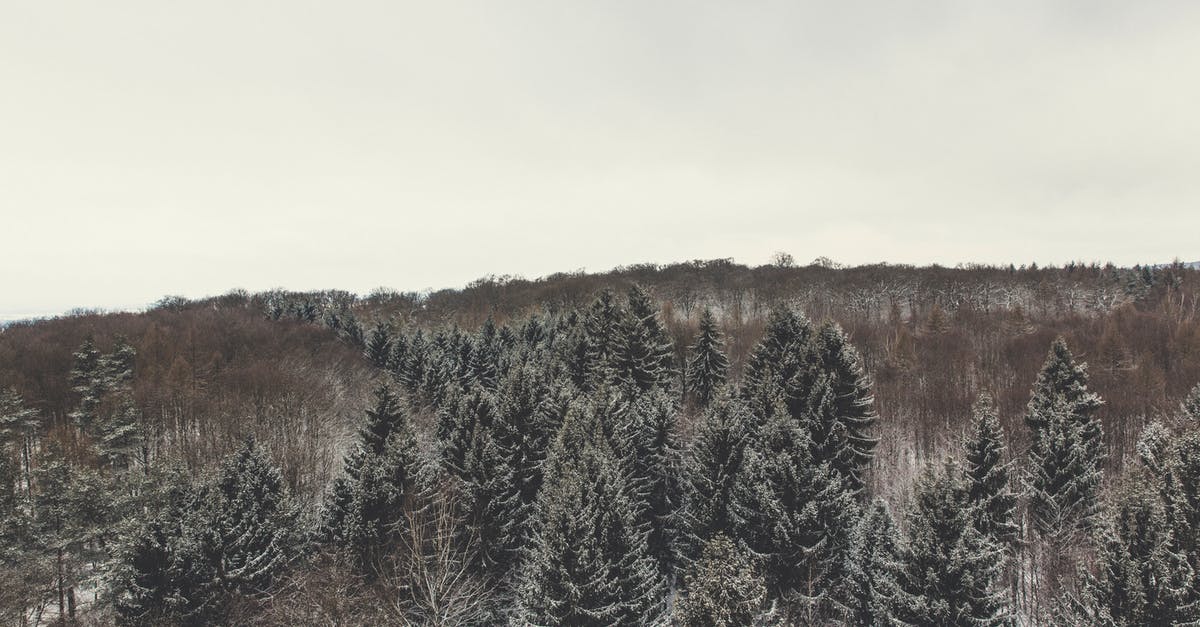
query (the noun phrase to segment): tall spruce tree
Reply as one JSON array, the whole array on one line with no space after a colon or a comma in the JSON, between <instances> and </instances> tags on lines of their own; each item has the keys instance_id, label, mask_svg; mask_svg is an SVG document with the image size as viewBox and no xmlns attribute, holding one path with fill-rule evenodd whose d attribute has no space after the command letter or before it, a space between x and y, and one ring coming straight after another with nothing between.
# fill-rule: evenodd
<instances>
[{"instance_id":1,"label":"tall spruce tree","mask_svg":"<svg viewBox=\"0 0 1200 627\"><path fill-rule=\"evenodd\" d=\"M1164 507L1164 513L1172 533L1172 551L1186 557L1193 575L1189 603L1200 604L1200 433L1192 431L1182 435L1168 448L1160 480L1160 492Z\"/></svg>"},{"instance_id":2,"label":"tall spruce tree","mask_svg":"<svg viewBox=\"0 0 1200 627\"><path fill-rule=\"evenodd\" d=\"M1089 437L1084 425L1074 419L1069 409L1061 407L1038 419L1044 423L1029 452L1030 475L1028 479L1029 501L1034 527L1042 537L1060 544L1068 541L1072 534L1089 530L1099 509L1097 498L1101 477L1100 459L1094 456L1088 443Z\"/></svg>"},{"instance_id":3,"label":"tall spruce tree","mask_svg":"<svg viewBox=\"0 0 1200 627\"><path fill-rule=\"evenodd\" d=\"M968 496L968 486L956 464L948 461L941 469L930 468L918 482L908 520L909 538L904 580L906 591L914 598L907 621L922 625L957 626L1000 625L1008 621L1001 587L997 585L1002 563L1001 549L975 528L975 513Z\"/></svg>"},{"instance_id":4,"label":"tall spruce tree","mask_svg":"<svg viewBox=\"0 0 1200 627\"><path fill-rule=\"evenodd\" d=\"M669 386L674 378L674 353L672 341L658 318L657 308L647 292L637 285L629 290L626 308L618 326L618 334L611 364L611 375L617 384L634 386L643 391L659 386Z\"/></svg>"},{"instance_id":5,"label":"tall spruce tree","mask_svg":"<svg viewBox=\"0 0 1200 627\"><path fill-rule=\"evenodd\" d=\"M274 577L296 554L298 531L298 513L277 469L264 451L251 436L239 450L225 458L216 481L213 529L220 546L220 556L217 566L217 575L224 587L246 594L263 593Z\"/></svg>"},{"instance_id":6,"label":"tall spruce tree","mask_svg":"<svg viewBox=\"0 0 1200 627\"><path fill-rule=\"evenodd\" d=\"M1181 403L1181 415L1193 424L1200 424L1200 384L1196 384Z\"/></svg>"},{"instance_id":7,"label":"tall spruce tree","mask_svg":"<svg viewBox=\"0 0 1200 627\"><path fill-rule=\"evenodd\" d=\"M968 497L976 512L975 526L980 532L1001 546L1011 547L1018 541L1019 530L1016 520L1017 497L1011 488L1011 462L1006 459L1006 443L993 402L989 395L982 393L973 408L974 426L965 444L966 451L964 469L968 483Z\"/></svg>"},{"instance_id":8,"label":"tall spruce tree","mask_svg":"<svg viewBox=\"0 0 1200 627\"><path fill-rule=\"evenodd\" d=\"M683 521L680 515L683 499L682 470L683 458L676 427L678 406L665 391L656 388L634 399L627 412L618 444L625 450L617 450L628 458L629 480L639 504L639 514L648 533L647 540L650 552L655 557L664 576L669 576L678 562Z\"/></svg>"},{"instance_id":9,"label":"tall spruce tree","mask_svg":"<svg viewBox=\"0 0 1200 627\"><path fill-rule=\"evenodd\" d=\"M901 624L914 602L902 588L904 573L904 551L903 538L885 502L877 499L869 506L852 533L846 557L844 575L838 583L836 598L841 611L840 616L846 624L863 627L889 627Z\"/></svg>"},{"instance_id":10,"label":"tall spruce tree","mask_svg":"<svg viewBox=\"0 0 1200 627\"><path fill-rule=\"evenodd\" d=\"M364 425L360 427L356 448L345 458L343 474L335 481L327 500L324 524L327 537L354 556L360 568L372 573L377 557L397 542L404 516L404 510L417 490L416 481L420 466L415 435L397 398L386 385L375 390L376 405L367 411Z\"/></svg>"},{"instance_id":11,"label":"tall spruce tree","mask_svg":"<svg viewBox=\"0 0 1200 627\"><path fill-rule=\"evenodd\" d=\"M627 317L611 290L605 289L599 293L583 317L584 345L586 353L584 357L582 386L589 392L602 386L613 378L615 365L622 341L622 321Z\"/></svg>"},{"instance_id":12,"label":"tall spruce tree","mask_svg":"<svg viewBox=\"0 0 1200 627\"><path fill-rule=\"evenodd\" d=\"M707 407L727 378L729 365L724 349L722 336L710 308L705 308L700 318L699 333L695 344L691 347L686 379L687 389L702 407Z\"/></svg>"},{"instance_id":13,"label":"tall spruce tree","mask_svg":"<svg viewBox=\"0 0 1200 627\"><path fill-rule=\"evenodd\" d=\"M753 487L743 484L740 475L753 438L752 432L754 419L741 400L725 395L717 399L704 414L689 452L685 469L686 527L685 547L687 558L696 559L705 542L719 533L740 542L739 531L746 527L743 517L747 511L754 511L756 500L750 492Z\"/></svg>"},{"instance_id":14,"label":"tall spruce tree","mask_svg":"<svg viewBox=\"0 0 1200 627\"><path fill-rule=\"evenodd\" d=\"M1032 476L1030 480L1031 508L1036 529L1044 536L1055 536L1089 528L1098 509L1097 498L1104 456L1102 427L1094 413L1103 403L1099 396L1089 390L1086 364L1076 362L1063 340L1059 338L1054 341L1046 361L1036 380L1027 409L1025 420L1032 430L1032 444L1029 454Z\"/></svg>"},{"instance_id":15,"label":"tall spruce tree","mask_svg":"<svg viewBox=\"0 0 1200 627\"><path fill-rule=\"evenodd\" d=\"M643 533L638 528L636 505L612 447L600 431L584 429L571 434L578 426L569 418L555 446L551 475L537 503L536 534L523 565L517 619L524 624L589 626L648 624L660 618L665 587ZM579 437L590 430L591 434L579 447Z\"/></svg>"},{"instance_id":16,"label":"tall spruce tree","mask_svg":"<svg viewBox=\"0 0 1200 627\"><path fill-rule=\"evenodd\" d=\"M769 588L785 597L793 597L803 600L794 609L811 619L829 613L833 588L843 576L847 547L859 514L856 498L840 475L827 463L820 463L814 458L808 432L780 410L772 414L750 447L736 481L754 496L749 502L735 500L731 505L742 523L736 530L755 552L763 556L765 573Z\"/></svg>"},{"instance_id":17,"label":"tall spruce tree","mask_svg":"<svg viewBox=\"0 0 1200 627\"><path fill-rule=\"evenodd\" d=\"M737 627L755 624L765 613L767 592L763 579L749 556L724 535L718 535L705 543L700 559L688 570L685 580L685 591L675 607L674 617L677 623L686 627Z\"/></svg>"},{"instance_id":18,"label":"tall spruce tree","mask_svg":"<svg viewBox=\"0 0 1200 627\"><path fill-rule=\"evenodd\" d=\"M1079 624L1114 626L1170 625L1195 624L1200 621L1200 607L1192 597L1191 583L1195 576L1185 554L1180 553L1169 521L1158 498L1142 486L1126 485L1119 493L1114 514L1104 526L1098 563L1094 573L1084 572L1081 595L1069 600L1066 617Z\"/></svg>"}]
</instances>

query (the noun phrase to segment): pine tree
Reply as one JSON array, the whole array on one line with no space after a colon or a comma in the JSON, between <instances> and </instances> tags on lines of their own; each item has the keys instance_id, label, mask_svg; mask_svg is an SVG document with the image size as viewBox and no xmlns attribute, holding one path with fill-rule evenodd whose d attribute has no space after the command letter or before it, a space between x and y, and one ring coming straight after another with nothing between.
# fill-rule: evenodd
<instances>
[{"instance_id":1,"label":"pine tree","mask_svg":"<svg viewBox=\"0 0 1200 627\"><path fill-rule=\"evenodd\" d=\"M1193 577L1189 603L1200 604L1200 433L1190 432L1179 437L1167 451L1160 482L1160 491L1164 507L1164 514L1171 528L1174 552L1187 557Z\"/></svg>"},{"instance_id":2,"label":"pine tree","mask_svg":"<svg viewBox=\"0 0 1200 627\"><path fill-rule=\"evenodd\" d=\"M1034 386L1025 419L1033 432L1033 442L1029 454L1032 470L1030 483L1031 505L1035 526L1043 536L1058 536L1076 529L1087 530L1098 509L1096 499L1100 481L1104 454L1101 424L1093 414L1102 404L1102 399L1087 389L1087 364L1077 364L1063 340L1055 340Z\"/></svg>"},{"instance_id":3,"label":"pine tree","mask_svg":"<svg viewBox=\"0 0 1200 627\"><path fill-rule=\"evenodd\" d=\"M443 465L456 476L462 478L466 476L468 458L480 432L491 428L497 411L493 396L480 387L450 395L445 406L438 410L437 436L441 453Z\"/></svg>"},{"instance_id":4,"label":"pine tree","mask_svg":"<svg viewBox=\"0 0 1200 627\"><path fill-rule=\"evenodd\" d=\"M640 503L639 511L648 534L649 550L656 559L664 576L671 573L678 559L682 521L678 513L683 503L682 466L682 453L677 438L676 428L677 406L663 390L655 389L635 399L631 404L621 436L630 476L630 482Z\"/></svg>"},{"instance_id":5,"label":"pine tree","mask_svg":"<svg viewBox=\"0 0 1200 627\"><path fill-rule=\"evenodd\" d=\"M583 318L586 356L583 364L584 378L582 384L585 390L592 391L612 379L622 335L622 320L626 317L611 290L605 289L597 296Z\"/></svg>"},{"instance_id":6,"label":"pine tree","mask_svg":"<svg viewBox=\"0 0 1200 627\"><path fill-rule=\"evenodd\" d=\"M222 551L217 567L219 579L226 588L249 594L263 592L280 569L295 555L297 531L297 513L282 481L279 471L271 462L266 453L252 437L247 439L241 448L223 461L216 483L214 529Z\"/></svg>"},{"instance_id":7,"label":"pine tree","mask_svg":"<svg viewBox=\"0 0 1200 627\"><path fill-rule=\"evenodd\" d=\"M1048 423L1051 417L1064 414L1067 419L1079 425L1083 444L1088 457L1099 460L1103 455L1101 425L1093 413L1104 404L1099 396L1088 390L1087 364L1077 363L1061 336L1053 342L1050 351L1033 387L1025 418L1027 424L1033 431L1035 442L1045 434L1050 427Z\"/></svg>"},{"instance_id":8,"label":"pine tree","mask_svg":"<svg viewBox=\"0 0 1200 627\"><path fill-rule=\"evenodd\" d=\"M1062 408L1037 418L1043 425L1029 453L1031 476L1028 480L1031 512L1035 529L1044 537L1059 543L1066 542L1072 533L1089 529L1098 510L1097 496L1101 478L1100 460L1091 454L1085 426L1074 419L1068 409Z\"/></svg>"},{"instance_id":9,"label":"pine tree","mask_svg":"<svg viewBox=\"0 0 1200 627\"><path fill-rule=\"evenodd\" d=\"M150 626L164 624L200 625L216 621L220 612L223 593L217 570L221 547L212 528L214 513L206 491L191 484L180 470L172 470L164 477L155 477L160 486L155 495L156 508L124 538L117 552L114 571L109 575L114 607L122 624Z\"/></svg>"},{"instance_id":10,"label":"pine tree","mask_svg":"<svg viewBox=\"0 0 1200 627\"><path fill-rule=\"evenodd\" d=\"M734 528L754 552L765 557L764 572L769 587L785 596L797 596L804 601L796 609L810 616L828 612L832 588L842 577L848 543L859 514L855 495L828 463L819 463L813 458L811 442L806 430L780 410L771 416L751 446L736 480L752 494L751 500L736 500L731 504L742 526Z\"/></svg>"},{"instance_id":11,"label":"pine tree","mask_svg":"<svg viewBox=\"0 0 1200 627\"><path fill-rule=\"evenodd\" d=\"M375 390L376 403L372 409L367 410L365 424L360 428L356 448L346 457L344 473L335 482L327 500L324 524L326 536L353 555L361 568L370 572L378 555L394 542L400 532L396 525L402 520L404 508L415 490L415 478L420 471L415 436L398 400L387 386L381 386Z\"/></svg>"},{"instance_id":12,"label":"pine tree","mask_svg":"<svg viewBox=\"0 0 1200 627\"><path fill-rule=\"evenodd\" d=\"M689 570L686 576L686 591L677 604L674 614L678 624L687 627L738 627L752 624L763 615L767 594L762 576L758 573L749 557L724 535L718 535L705 543L700 559Z\"/></svg>"},{"instance_id":13,"label":"pine tree","mask_svg":"<svg viewBox=\"0 0 1200 627\"><path fill-rule=\"evenodd\" d=\"M87 338L73 356L74 361L69 376L73 391L80 396L80 405L70 415L76 425L85 430L89 429L96 418L105 388L105 375L100 352L96 349L91 338Z\"/></svg>"},{"instance_id":14,"label":"pine tree","mask_svg":"<svg viewBox=\"0 0 1200 627\"><path fill-rule=\"evenodd\" d=\"M590 626L588 625L647 624L661 616L664 586L643 534L638 529L636 507L609 443L598 433L581 447L566 448L561 439L555 447L553 471L537 504L536 533L523 567L518 610L520 621L530 624ZM574 427L564 423L564 432Z\"/></svg>"},{"instance_id":15,"label":"pine tree","mask_svg":"<svg viewBox=\"0 0 1200 627\"><path fill-rule=\"evenodd\" d=\"M391 330L388 324L377 324L367 336L363 352L367 359L375 366L379 368L386 368L390 362L392 347Z\"/></svg>"},{"instance_id":16,"label":"pine tree","mask_svg":"<svg viewBox=\"0 0 1200 627\"><path fill-rule=\"evenodd\" d=\"M1200 424L1200 384L1196 384L1181 403L1181 415L1187 420L1194 424Z\"/></svg>"},{"instance_id":17,"label":"pine tree","mask_svg":"<svg viewBox=\"0 0 1200 627\"><path fill-rule=\"evenodd\" d=\"M688 557L696 559L705 542L719 534L738 540L738 532L746 526L741 516L743 512L752 511L756 504L739 478L751 442L754 419L740 400L724 396L717 399L704 414L689 452L685 468L686 528L685 548Z\"/></svg>"},{"instance_id":18,"label":"pine tree","mask_svg":"<svg viewBox=\"0 0 1200 627\"><path fill-rule=\"evenodd\" d=\"M1016 521L1017 497L1011 490L1011 462L1006 461L1006 447L1004 435L990 395L982 394L973 408L974 428L965 444L966 450L964 469L968 483L968 497L976 512L975 527L984 535L1000 546L1012 547L1018 539L1019 531Z\"/></svg>"},{"instance_id":19,"label":"pine tree","mask_svg":"<svg viewBox=\"0 0 1200 627\"><path fill-rule=\"evenodd\" d=\"M1169 429L1160 422L1154 421L1144 428L1136 444L1136 450L1143 466L1156 477L1161 477L1172 442L1172 435Z\"/></svg>"},{"instance_id":20,"label":"pine tree","mask_svg":"<svg viewBox=\"0 0 1200 627\"><path fill-rule=\"evenodd\" d=\"M845 573L838 586L837 599L842 617L847 624L864 627L880 627L898 625L914 603L901 586L904 575L904 547L901 534L885 502L877 499L860 519L851 536L845 563Z\"/></svg>"},{"instance_id":21,"label":"pine tree","mask_svg":"<svg viewBox=\"0 0 1200 627\"><path fill-rule=\"evenodd\" d=\"M968 496L968 487L958 467L949 461L941 470L929 469L917 484L908 522L909 539L905 571L905 588L914 599L907 620L920 625L956 626L1001 625L1007 621L1002 591L997 584L1002 562L1000 549L975 528L975 513Z\"/></svg>"},{"instance_id":22,"label":"pine tree","mask_svg":"<svg viewBox=\"0 0 1200 627\"><path fill-rule=\"evenodd\" d=\"M742 381L742 395L756 412L763 414L773 406L779 393L803 370L809 369L814 358L812 354L814 330L806 317L786 307L776 307L769 315L762 337L753 350L747 361Z\"/></svg>"},{"instance_id":23,"label":"pine tree","mask_svg":"<svg viewBox=\"0 0 1200 627\"><path fill-rule=\"evenodd\" d=\"M873 407L874 400L861 358L840 327L831 322L820 327L814 342L821 375L814 379L818 382L808 388L808 405L814 416L810 421L813 442L818 452L817 461L830 463L845 479L851 489L861 493L865 485L863 472L872 459L877 440L871 433L877 420ZM788 392L790 404L803 395L805 390L793 388Z\"/></svg>"},{"instance_id":24,"label":"pine tree","mask_svg":"<svg viewBox=\"0 0 1200 627\"><path fill-rule=\"evenodd\" d=\"M643 391L659 386L669 386L674 373L673 363L674 353L671 340L658 318L656 308L648 293L636 286L629 290L628 304L618 324L618 334L612 355L611 376L618 385L632 385Z\"/></svg>"},{"instance_id":25,"label":"pine tree","mask_svg":"<svg viewBox=\"0 0 1200 627\"><path fill-rule=\"evenodd\" d=\"M702 407L707 407L721 386L725 384L729 366L728 360L723 351L723 341L721 333L710 309L705 307L700 319L699 334L696 342L691 348L687 371L687 388Z\"/></svg>"},{"instance_id":26,"label":"pine tree","mask_svg":"<svg viewBox=\"0 0 1200 627\"><path fill-rule=\"evenodd\" d=\"M1200 607L1191 599L1189 585L1195 575L1184 554L1179 553L1170 524L1158 499L1140 486L1128 485L1120 492L1113 517L1105 526L1095 574L1084 572L1082 595L1069 601L1067 615L1082 623L1097 625L1128 626L1193 624L1200 619Z\"/></svg>"}]
</instances>

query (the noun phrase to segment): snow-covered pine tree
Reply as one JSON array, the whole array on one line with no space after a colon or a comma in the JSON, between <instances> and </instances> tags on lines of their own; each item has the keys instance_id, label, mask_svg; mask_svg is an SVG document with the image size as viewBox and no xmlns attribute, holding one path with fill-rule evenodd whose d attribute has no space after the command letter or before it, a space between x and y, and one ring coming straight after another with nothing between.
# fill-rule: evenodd
<instances>
[{"instance_id":1,"label":"snow-covered pine tree","mask_svg":"<svg viewBox=\"0 0 1200 627\"><path fill-rule=\"evenodd\" d=\"M1033 525L1041 536L1060 544L1067 541L1073 532L1089 530L1099 509L1097 497L1102 476L1101 459L1094 455L1095 449L1089 445L1090 434L1087 424L1079 422L1068 406L1048 407L1037 407L1035 418L1040 426L1029 453L1030 476L1027 481Z\"/></svg>"},{"instance_id":2,"label":"snow-covered pine tree","mask_svg":"<svg viewBox=\"0 0 1200 627\"><path fill-rule=\"evenodd\" d=\"M375 405L367 410L365 424L359 429L356 447L345 458L343 474L336 479L327 500L323 523L326 536L355 557L360 567L369 570L375 557L389 545L399 531L395 526L403 517L403 509L415 490L415 478L421 469L415 436L398 399L386 385L375 389Z\"/></svg>"},{"instance_id":3,"label":"snow-covered pine tree","mask_svg":"<svg viewBox=\"0 0 1200 627\"><path fill-rule=\"evenodd\" d=\"M1017 497L1011 488L1012 477L1011 462L1006 459L1006 442L992 399L986 393L980 395L973 408L973 427L965 443L965 458L964 469L968 483L968 498L976 509L976 528L1000 546L1011 547L1018 541L1019 529L1016 520Z\"/></svg>"},{"instance_id":4,"label":"snow-covered pine tree","mask_svg":"<svg viewBox=\"0 0 1200 627\"><path fill-rule=\"evenodd\" d=\"M493 395L478 386L468 390L460 391L449 396L444 406L438 410L437 436L443 465L455 476L465 479L467 472L467 462L472 448L478 440L480 431L491 428L497 411Z\"/></svg>"},{"instance_id":5,"label":"snow-covered pine tree","mask_svg":"<svg viewBox=\"0 0 1200 627\"><path fill-rule=\"evenodd\" d=\"M646 542L645 534L638 528L637 511L617 457L606 438L595 430L581 448L574 439L587 429L578 430L569 417L555 446L546 485L536 504L536 532L521 569L522 574L518 606L518 621L525 624L586 626L650 624L663 614L664 583Z\"/></svg>"},{"instance_id":6,"label":"snow-covered pine tree","mask_svg":"<svg viewBox=\"0 0 1200 627\"><path fill-rule=\"evenodd\" d=\"M764 573L769 589L783 597L798 599L789 609L810 620L829 614L832 590L843 575L847 546L859 516L859 508L853 492L830 464L815 461L808 432L783 410L772 413L757 438L752 441L736 480L741 488L751 495L749 499L736 499L730 504L740 525L735 530L754 552L764 558Z\"/></svg>"},{"instance_id":7,"label":"snow-covered pine tree","mask_svg":"<svg viewBox=\"0 0 1200 627\"><path fill-rule=\"evenodd\" d=\"M379 323L367 334L363 354L371 364L379 368L387 368L391 356L392 342L390 325L383 323Z\"/></svg>"},{"instance_id":8,"label":"snow-covered pine tree","mask_svg":"<svg viewBox=\"0 0 1200 627\"><path fill-rule=\"evenodd\" d=\"M1136 450L1143 466L1155 477L1161 477L1172 443L1173 436L1168 428L1159 421L1154 421L1147 425L1142 431L1136 444Z\"/></svg>"},{"instance_id":9,"label":"snow-covered pine tree","mask_svg":"<svg viewBox=\"0 0 1200 627\"><path fill-rule=\"evenodd\" d=\"M1190 421L1193 425L1200 424L1200 384L1196 384L1181 403L1181 414L1186 420Z\"/></svg>"},{"instance_id":10,"label":"snow-covered pine tree","mask_svg":"<svg viewBox=\"0 0 1200 627\"><path fill-rule=\"evenodd\" d=\"M927 470L917 484L908 520L909 541L906 556L904 587L914 600L906 621L921 625L960 626L1001 625L1008 621L1002 588L998 584L1002 563L1002 550L975 528L975 513L968 496L968 487L957 464L948 461L944 466Z\"/></svg>"},{"instance_id":11,"label":"snow-covered pine tree","mask_svg":"<svg viewBox=\"0 0 1200 627\"><path fill-rule=\"evenodd\" d=\"M648 293L638 285L628 291L627 304L619 324L615 349L612 356L612 378L617 385L632 385L643 391L658 386L670 386L675 376L673 342L659 319L657 308Z\"/></svg>"},{"instance_id":12,"label":"snow-covered pine tree","mask_svg":"<svg viewBox=\"0 0 1200 627\"><path fill-rule=\"evenodd\" d=\"M488 390L494 390L498 382L498 365L501 351L496 326L493 319L490 315L485 321L471 343L470 359L468 366L471 378L474 382Z\"/></svg>"},{"instance_id":13,"label":"snow-covered pine tree","mask_svg":"<svg viewBox=\"0 0 1200 627\"><path fill-rule=\"evenodd\" d=\"M686 387L701 407L706 407L713 399L719 388L725 384L728 375L729 363L724 351L722 334L710 309L706 307L701 316L699 324L699 334L695 343L690 350L690 357L687 368Z\"/></svg>"},{"instance_id":14,"label":"snow-covered pine tree","mask_svg":"<svg viewBox=\"0 0 1200 627\"><path fill-rule=\"evenodd\" d=\"M1174 552L1186 556L1193 574L1189 603L1200 605L1200 433L1193 431L1180 435L1168 450L1161 477L1161 494L1166 518L1171 527Z\"/></svg>"},{"instance_id":15,"label":"snow-covered pine tree","mask_svg":"<svg viewBox=\"0 0 1200 627\"><path fill-rule=\"evenodd\" d=\"M1195 574L1174 538L1171 526L1159 499L1143 485L1136 485L1130 482L1119 492L1114 513L1104 526L1097 566L1093 572L1084 571L1081 595L1067 600L1065 617L1074 624L1125 626L1196 624L1200 619L1200 608L1192 598L1190 586Z\"/></svg>"},{"instance_id":16,"label":"snow-covered pine tree","mask_svg":"<svg viewBox=\"0 0 1200 627\"><path fill-rule=\"evenodd\" d=\"M852 491L861 492L865 485L863 473L873 457L873 451L878 439L871 434L878 417L874 410L874 397L858 351L852 346L843 330L836 323L828 322L821 326L814 339L820 374L812 381L819 382L809 386L808 390L793 388L788 391L789 403L807 394L813 418L809 420L812 438L818 454L817 461L830 463L844 478Z\"/></svg>"},{"instance_id":17,"label":"snow-covered pine tree","mask_svg":"<svg viewBox=\"0 0 1200 627\"><path fill-rule=\"evenodd\" d=\"M1045 362L1034 384L1025 417L1026 424L1032 429L1035 444L1048 430L1050 417L1061 416L1079 425L1081 441L1089 458L1098 460L1103 457L1102 428L1094 413L1104 403L1099 396L1088 389L1087 363L1077 363L1067 346L1065 340L1061 337L1054 340Z\"/></svg>"},{"instance_id":18,"label":"snow-covered pine tree","mask_svg":"<svg viewBox=\"0 0 1200 627\"><path fill-rule=\"evenodd\" d=\"M297 512L279 472L262 448L250 436L239 450L223 460L216 482L213 528L220 546L220 556L217 566L217 574L224 587L246 594L255 594L264 591L274 577L296 554L298 533Z\"/></svg>"},{"instance_id":19,"label":"snow-covered pine tree","mask_svg":"<svg viewBox=\"0 0 1200 627\"><path fill-rule=\"evenodd\" d=\"M725 395L719 395L703 415L694 440L688 452L685 468L685 530L684 546L686 559L696 559L705 542L719 533L740 542L738 533L744 526L740 513L753 509L756 500L748 499L748 487L741 484L742 467L753 437L752 430L755 421L742 400Z\"/></svg>"},{"instance_id":20,"label":"snow-covered pine tree","mask_svg":"<svg viewBox=\"0 0 1200 627\"><path fill-rule=\"evenodd\" d=\"M655 557L664 576L672 574L678 559L682 520L679 514L683 502L682 465L683 458L676 431L678 408L674 400L661 388L655 388L632 401L621 436L625 451L617 451L627 456L631 484L641 505L639 511L648 534L647 540L651 554Z\"/></svg>"},{"instance_id":21,"label":"snow-covered pine tree","mask_svg":"<svg viewBox=\"0 0 1200 627\"><path fill-rule=\"evenodd\" d=\"M85 430L89 430L95 420L105 389L105 375L101 354L95 347L93 341L89 336L73 355L73 365L68 377L73 389L80 398L79 406L69 414L76 425Z\"/></svg>"},{"instance_id":22,"label":"snow-covered pine tree","mask_svg":"<svg viewBox=\"0 0 1200 627\"><path fill-rule=\"evenodd\" d=\"M626 316L611 290L605 289L599 293L583 317L583 328L586 344L586 357L583 365L584 375L582 385L585 390L592 391L612 379L615 362L621 341L622 329L622 321Z\"/></svg>"},{"instance_id":23,"label":"snow-covered pine tree","mask_svg":"<svg viewBox=\"0 0 1200 627\"><path fill-rule=\"evenodd\" d=\"M675 606L674 617L677 624L686 627L740 627L754 624L764 614L767 596L766 586L751 559L724 535L718 535L705 543L700 558L685 574L685 591Z\"/></svg>"},{"instance_id":24,"label":"snow-covered pine tree","mask_svg":"<svg viewBox=\"0 0 1200 627\"><path fill-rule=\"evenodd\" d=\"M844 574L838 583L835 595L841 618L849 625L860 627L891 627L900 624L914 603L901 585L904 575L904 550L903 539L886 503L877 498L868 508L855 527L847 551Z\"/></svg>"},{"instance_id":25,"label":"snow-covered pine tree","mask_svg":"<svg viewBox=\"0 0 1200 627\"><path fill-rule=\"evenodd\" d=\"M741 384L741 394L749 403L756 414L764 415L774 404L781 390L803 370L809 369L814 358L812 351L813 327L806 317L785 306L778 306L769 314L762 337L747 360Z\"/></svg>"},{"instance_id":26,"label":"snow-covered pine tree","mask_svg":"<svg viewBox=\"0 0 1200 627\"><path fill-rule=\"evenodd\" d=\"M141 524L135 525L127 536L121 539L116 553L115 566L108 576L114 607L122 624L151 626L165 624L199 625L216 622L224 590L218 574L221 547L212 527L213 515L212 503L205 489L191 484L182 470L172 469L162 476L152 502L157 506Z\"/></svg>"}]
</instances>

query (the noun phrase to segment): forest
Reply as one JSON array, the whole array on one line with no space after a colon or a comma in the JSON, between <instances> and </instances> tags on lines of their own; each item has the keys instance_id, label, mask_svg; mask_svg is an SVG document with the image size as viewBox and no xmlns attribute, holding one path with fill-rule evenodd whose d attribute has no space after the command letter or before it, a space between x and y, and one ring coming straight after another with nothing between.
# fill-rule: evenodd
<instances>
[{"instance_id":1,"label":"forest","mask_svg":"<svg viewBox=\"0 0 1200 627\"><path fill-rule=\"evenodd\" d=\"M782 253L769 265L749 267L724 259L563 273L540 278L485 277L461 289L418 292L233 292L199 300L168 296L140 312L79 311L0 327L0 623L8 625L1200 625L1200 270L1193 265L842 266L823 258L804 266Z\"/></svg>"}]
</instances>

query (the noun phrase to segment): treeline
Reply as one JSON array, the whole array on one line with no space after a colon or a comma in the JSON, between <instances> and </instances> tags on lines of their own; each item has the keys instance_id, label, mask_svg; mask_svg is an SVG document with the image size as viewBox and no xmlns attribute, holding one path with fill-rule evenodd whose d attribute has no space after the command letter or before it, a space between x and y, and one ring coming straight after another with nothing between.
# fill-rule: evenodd
<instances>
[{"instance_id":1,"label":"treeline","mask_svg":"<svg viewBox=\"0 0 1200 627\"><path fill-rule=\"evenodd\" d=\"M14 623L112 621L128 624L735 624L1008 624L1018 619L1049 624L1167 624L1200 620L1196 542L1200 539L1200 388L1137 435L1137 461L1115 470L1090 372L1061 339L1046 342L1012 429L988 394L976 399L965 431L914 463L916 478L901 472L885 439L903 418L880 412L866 360L840 324L812 321L793 306L774 307L748 355L735 367L718 317L702 308L690 342L678 342L663 305L638 286L621 294L604 289L583 307L540 312L468 330L456 325L431 328L385 320L366 326L349 306L306 309L306 299L264 301L265 319L297 317L338 332L342 346L359 350L380 384L331 481L310 488L323 471L295 461L282 433L243 437L213 469L167 449L136 401L140 353L126 340L102 350L86 339L73 352L65 379L76 402L49 422L15 390L5 394L0 418L5 609ZM263 431L248 415L241 432ZM305 331L294 322L273 322L297 334ZM279 462L302 478L288 482Z\"/></svg>"}]
</instances>

